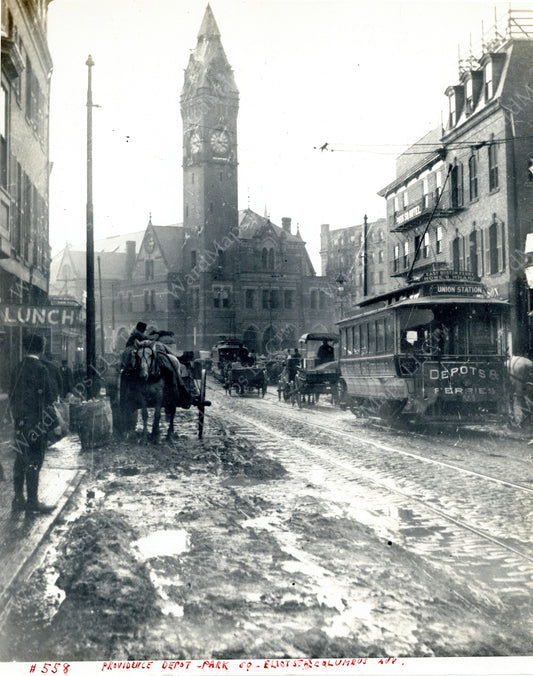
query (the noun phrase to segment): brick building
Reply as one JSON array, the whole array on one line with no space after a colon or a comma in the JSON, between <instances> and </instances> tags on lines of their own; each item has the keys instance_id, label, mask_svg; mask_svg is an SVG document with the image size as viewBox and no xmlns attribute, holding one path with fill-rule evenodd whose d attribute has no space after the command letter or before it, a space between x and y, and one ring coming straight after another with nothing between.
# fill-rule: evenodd
<instances>
[{"instance_id":1,"label":"brick building","mask_svg":"<svg viewBox=\"0 0 533 676\"><path fill-rule=\"evenodd\" d=\"M365 215L364 223L331 231L327 223L321 226L321 272L337 285L339 295L342 299L342 307L343 313L368 296L378 295L387 291L390 285L388 266L388 233L386 218L369 223Z\"/></svg>"},{"instance_id":2,"label":"brick building","mask_svg":"<svg viewBox=\"0 0 533 676\"><path fill-rule=\"evenodd\" d=\"M533 12L524 10L516 13L510 10L503 24L494 27L493 40L486 34L478 52L471 50L467 59L459 59L459 82L446 88L449 114L445 128L432 131L398 158L396 179L380 192L387 202L387 218L391 249L390 274L397 278L418 276L431 269L450 268L482 278L493 295L511 302L511 346L514 353L526 353L530 339L528 332L528 293L524 267L524 254L527 234L533 230L533 133Z\"/></svg>"},{"instance_id":3,"label":"brick building","mask_svg":"<svg viewBox=\"0 0 533 676\"><path fill-rule=\"evenodd\" d=\"M300 335L307 331L334 331L339 309L336 294L329 279L316 274L298 229L294 230L290 218L283 218L280 226L249 209L238 211L237 177L237 132L238 94L232 71L221 44L220 34L211 9L208 5L186 72L181 97L183 125L183 223L166 226L155 225L150 221L140 237L125 235L114 248L113 237L95 244L95 273L96 319L99 324L98 254L101 256L102 296L106 350L112 345L120 347L136 321L175 331L178 345L184 349L209 349L222 337L238 337L259 354L295 346ZM65 281L69 279L69 291L79 299L83 297L85 278L84 246L76 252L70 247L57 257L53 277L55 291L65 293ZM99 329L97 325L97 349L100 350Z\"/></svg>"},{"instance_id":4,"label":"brick building","mask_svg":"<svg viewBox=\"0 0 533 676\"><path fill-rule=\"evenodd\" d=\"M50 254L48 231L49 177L51 166L49 160L49 104L52 61L47 42L47 15L49 0L28 0L24 2L5 0L1 3L1 34L0 171L0 389L5 390L11 366L21 357L21 339L24 331L33 330L40 332L50 341L61 342L61 326L57 323L61 313L44 313L39 309L48 303L48 289Z\"/></svg>"}]
</instances>

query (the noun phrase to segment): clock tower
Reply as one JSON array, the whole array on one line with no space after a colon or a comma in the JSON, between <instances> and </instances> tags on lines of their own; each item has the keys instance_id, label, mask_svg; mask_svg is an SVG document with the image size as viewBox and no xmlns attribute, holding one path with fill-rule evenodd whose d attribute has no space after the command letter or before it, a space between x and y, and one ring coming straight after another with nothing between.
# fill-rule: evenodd
<instances>
[{"instance_id":1,"label":"clock tower","mask_svg":"<svg viewBox=\"0 0 533 676\"><path fill-rule=\"evenodd\" d=\"M234 331L233 280L233 257L229 250L231 242L235 245L238 233L237 119L239 96L232 71L221 43L220 33L211 9L208 4L198 35L196 47L191 54L185 74L181 98L181 112L183 123L183 223L187 239L184 255L184 269L191 287L188 302L188 322L195 330L187 329L188 335L194 337L193 344L199 347L211 347L217 335L227 335Z\"/></svg>"}]
</instances>

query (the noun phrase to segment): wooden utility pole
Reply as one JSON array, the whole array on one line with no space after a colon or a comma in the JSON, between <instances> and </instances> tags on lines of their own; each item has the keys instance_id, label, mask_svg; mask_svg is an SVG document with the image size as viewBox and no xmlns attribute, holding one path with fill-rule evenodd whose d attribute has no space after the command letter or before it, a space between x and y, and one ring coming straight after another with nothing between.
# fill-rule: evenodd
<instances>
[{"instance_id":1,"label":"wooden utility pole","mask_svg":"<svg viewBox=\"0 0 533 676\"><path fill-rule=\"evenodd\" d=\"M367 248L368 230L367 216L366 213L364 217L363 236L363 295L364 297L368 296L368 246Z\"/></svg>"},{"instance_id":2,"label":"wooden utility pole","mask_svg":"<svg viewBox=\"0 0 533 676\"><path fill-rule=\"evenodd\" d=\"M95 395L98 388L96 366L95 313L94 266L94 241L92 183L92 92L91 68L95 65L91 55L89 55L86 64L88 68L87 113L87 194L86 217L86 315L86 355L87 377L89 381L87 388L87 399Z\"/></svg>"}]
</instances>

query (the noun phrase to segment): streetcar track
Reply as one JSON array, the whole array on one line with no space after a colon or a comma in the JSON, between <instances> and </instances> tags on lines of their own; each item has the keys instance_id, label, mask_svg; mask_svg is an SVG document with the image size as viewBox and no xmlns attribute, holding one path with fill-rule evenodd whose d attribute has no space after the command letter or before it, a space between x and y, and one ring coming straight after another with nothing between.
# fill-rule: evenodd
<instances>
[{"instance_id":1,"label":"streetcar track","mask_svg":"<svg viewBox=\"0 0 533 676\"><path fill-rule=\"evenodd\" d=\"M425 463L439 466L454 470L460 473L488 480L500 485L509 487L523 492L529 494L533 494L533 487L529 487L523 484L520 484L479 472L461 467L457 465L436 459L430 458L397 448L388 445L365 437L364 442L378 449L415 459ZM332 433L340 437L354 441L354 434L305 419L298 419L299 423L316 428L331 434ZM286 419L291 417L284 410L283 415ZM422 434L418 437L424 438ZM361 438L356 440L362 442ZM281 406L279 410L283 411ZM257 410L257 406L253 407Z\"/></svg>"},{"instance_id":2,"label":"streetcar track","mask_svg":"<svg viewBox=\"0 0 533 676\"><path fill-rule=\"evenodd\" d=\"M533 564L533 556L510 545L484 531L461 520L413 495L392 486L388 483L366 473L361 475L361 467L355 468L343 460L332 458L330 452L323 451L300 439L261 422L241 411L229 411L226 406L225 414L231 419L236 431L241 431L248 436L256 437L259 430L282 441L286 444L294 444L327 465L334 466L342 470L344 478L352 477L366 481L398 496L402 499L417 504L446 522L483 540L528 562ZM526 486L444 462L392 447L365 437L364 441L375 448L448 469L456 472L507 487L528 495L533 493L533 489ZM298 422L306 426L332 434L343 439L353 440L353 434L304 419L298 419ZM282 407L275 409L281 411L284 418L294 420ZM259 434L259 443L272 446L272 442L268 444ZM262 408L253 403L253 408L256 412Z\"/></svg>"},{"instance_id":3,"label":"streetcar track","mask_svg":"<svg viewBox=\"0 0 533 676\"><path fill-rule=\"evenodd\" d=\"M436 515L440 518L472 534L533 564L533 557L472 526L465 522L451 516L445 512L410 494L393 487L382 481L366 474L361 475L360 468L355 469L344 462L330 457L316 448L299 439L295 438L250 418L240 411L238 417L234 423L237 429L243 431L249 436L252 427L259 428L283 441L296 445L330 465L334 465L350 475L359 479L363 476L365 480L420 506ZM248 429L243 425L243 421L247 423ZM228 414L229 418L235 414Z\"/></svg>"}]
</instances>

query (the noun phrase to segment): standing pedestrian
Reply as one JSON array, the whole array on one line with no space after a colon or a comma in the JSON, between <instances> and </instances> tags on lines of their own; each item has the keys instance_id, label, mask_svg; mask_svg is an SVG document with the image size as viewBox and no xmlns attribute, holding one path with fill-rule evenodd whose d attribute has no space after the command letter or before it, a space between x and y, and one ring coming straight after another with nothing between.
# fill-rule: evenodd
<instances>
[{"instance_id":1,"label":"standing pedestrian","mask_svg":"<svg viewBox=\"0 0 533 676\"><path fill-rule=\"evenodd\" d=\"M40 358L44 348L44 340L40 335L29 334L23 337L23 347L26 354L23 360L12 370L10 393L10 405L15 427L15 447L16 455L13 472L14 488L13 511L25 510L30 513L45 514L53 511L54 507L39 502L38 493L39 473L43 463L47 441L47 432L58 426L53 406L53 392L47 367L43 363ZM24 498L24 483L26 482L27 502Z\"/></svg>"},{"instance_id":2,"label":"standing pedestrian","mask_svg":"<svg viewBox=\"0 0 533 676\"><path fill-rule=\"evenodd\" d=\"M73 373L71 369L68 364L68 360L64 359L61 363L61 368L60 368L62 380L61 396L64 400L69 393L73 392L74 388L74 380Z\"/></svg>"},{"instance_id":3,"label":"standing pedestrian","mask_svg":"<svg viewBox=\"0 0 533 676\"><path fill-rule=\"evenodd\" d=\"M45 352L44 356L41 357L41 360L46 367L48 371L49 378L52 391L52 398L55 403L61 395L63 384L60 369L57 365L53 356L50 352Z\"/></svg>"}]
</instances>

